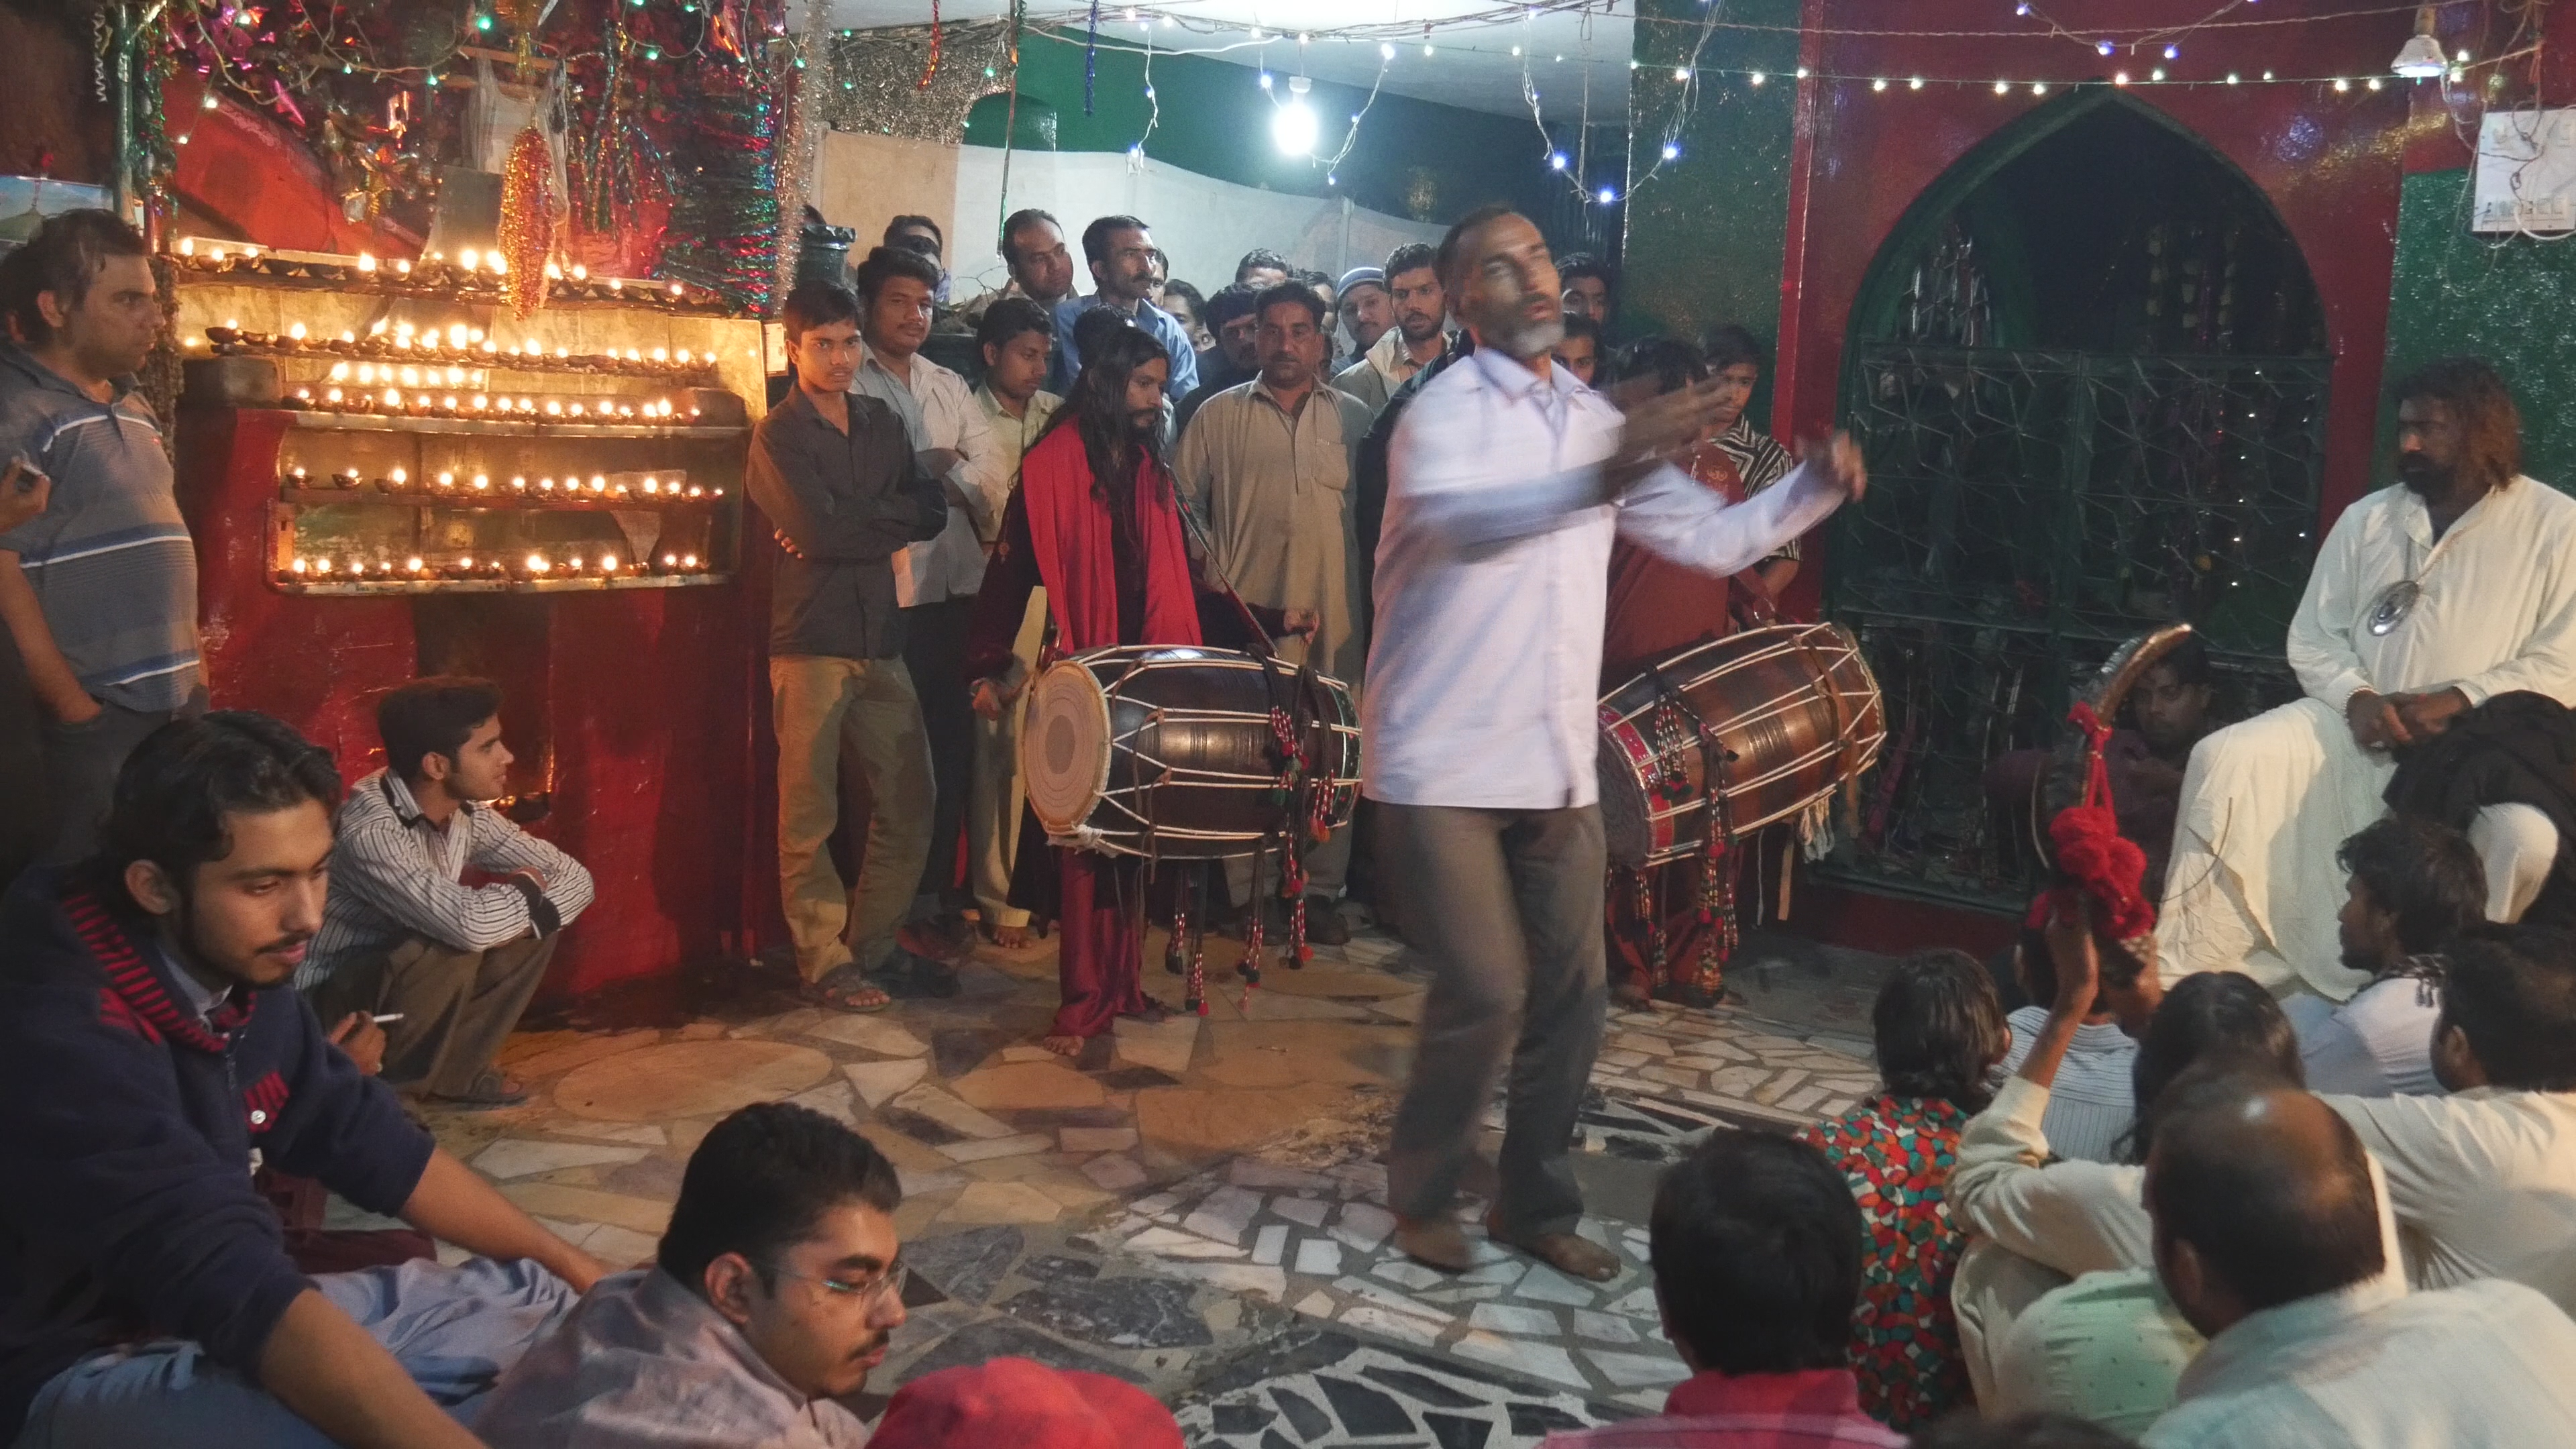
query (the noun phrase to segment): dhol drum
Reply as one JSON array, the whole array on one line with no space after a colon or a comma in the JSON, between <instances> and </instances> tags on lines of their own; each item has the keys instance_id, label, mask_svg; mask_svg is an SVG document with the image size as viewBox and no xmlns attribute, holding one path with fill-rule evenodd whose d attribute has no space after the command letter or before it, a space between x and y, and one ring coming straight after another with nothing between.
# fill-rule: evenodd
<instances>
[{"instance_id":1,"label":"dhol drum","mask_svg":"<svg viewBox=\"0 0 2576 1449\"><path fill-rule=\"evenodd\" d=\"M1151 859L1200 860L1253 855L1282 826L1284 803L1277 792L1282 761L1271 712L1281 709L1302 732L1301 751L1330 782L1327 824L1345 829L1352 815L1359 783L1360 733L1349 690L1330 677L1316 676L1309 690L1293 666L1232 651L1194 647L1110 647L1067 657L1040 673L1032 688L1020 749L1028 800L1053 843L1091 851Z\"/></svg>"},{"instance_id":2,"label":"dhol drum","mask_svg":"<svg viewBox=\"0 0 2576 1449\"><path fill-rule=\"evenodd\" d=\"M1881 693L1852 635L1832 624L1786 624L1750 630L1682 649L1603 697L1598 710L1602 735L1597 765L1608 855L1615 864L1640 868L1689 857L1705 847L1713 797L1720 831L1737 837L1819 806L1873 763L1886 733ZM1708 789L1711 763L1721 772L1715 798Z\"/></svg>"}]
</instances>

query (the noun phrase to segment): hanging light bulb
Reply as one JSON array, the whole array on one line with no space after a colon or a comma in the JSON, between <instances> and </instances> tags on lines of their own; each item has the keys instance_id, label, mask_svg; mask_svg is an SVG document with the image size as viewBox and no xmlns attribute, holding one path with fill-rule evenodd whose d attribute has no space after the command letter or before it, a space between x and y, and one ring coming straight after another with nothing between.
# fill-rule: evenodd
<instances>
[{"instance_id":1,"label":"hanging light bulb","mask_svg":"<svg viewBox=\"0 0 2576 1449\"><path fill-rule=\"evenodd\" d=\"M2441 76L2446 68L2442 47L2436 35L2436 18L2433 6L2427 5L2418 9L2415 32L2392 60L2390 70L2396 75L2412 79L2427 79Z\"/></svg>"},{"instance_id":2,"label":"hanging light bulb","mask_svg":"<svg viewBox=\"0 0 2576 1449\"><path fill-rule=\"evenodd\" d=\"M1283 154L1294 156L1312 156L1320 137L1320 126L1314 112L1304 99L1311 89L1311 83L1306 76L1290 77L1291 101L1275 110L1271 127L1274 143Z\"/></svg>"}]
</instances>

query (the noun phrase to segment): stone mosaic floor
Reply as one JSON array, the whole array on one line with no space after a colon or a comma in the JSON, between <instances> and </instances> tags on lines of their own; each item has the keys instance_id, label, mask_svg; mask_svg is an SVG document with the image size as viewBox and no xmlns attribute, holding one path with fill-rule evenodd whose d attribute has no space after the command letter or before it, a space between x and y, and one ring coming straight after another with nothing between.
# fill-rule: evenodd
<instances>
[{"instance_id":1,"label":"stone mosaic floor","mask_svg":"<svg viewBox=\"0 0 2576 1449\"><path fill-rule=\"evenodd\" d=\"M1129 1378L1173 1403L1193 1444L1286 1449L1360 1442L1493 1449L1535 1444L1546 1432L1654 1410L1683 1370L1656 1328L1642 1229L1656 1171L1715 1120L1786 1129L1842 1109L1872 1086L1863 1040L1871 964L1792 941L1755 938L1736 966L1746 1008L1614 1012L1584 1115L1577 1165L1593 1213L1582 1230L1622 1258L1619 1277L1595 1286L1483 1244L1477 1269L1452 1279L1393 1253L1380 1152L1427 985L1390 939L1365 931L1297 971L1269 970L1259 991L1213 999L1209 1015L1120 1028L1069 1063L1034 1045L1055 1005L1052 947L979 954L953 1000L909 1000L876 1017L817 1012L745 974L680 981L585 1003L577 1017L514 1036L501 1060L538 1090L525 1108L431 1117L442 1141L555 1231L617 1266L649 1258L691 1149L716 1119L750 1101L790 1099L847 1121L887 1152L901 1174L911 1317L872 1390L951 1364L1013 1353ZM1211 982L1231 980L1231 943L1210 941ZM1148 990L1176 1001L1179 982L1149 965ZM1460 1216L1480 1222L1483 1202L1467 1198Z\"/></svg>"}]
</instances>

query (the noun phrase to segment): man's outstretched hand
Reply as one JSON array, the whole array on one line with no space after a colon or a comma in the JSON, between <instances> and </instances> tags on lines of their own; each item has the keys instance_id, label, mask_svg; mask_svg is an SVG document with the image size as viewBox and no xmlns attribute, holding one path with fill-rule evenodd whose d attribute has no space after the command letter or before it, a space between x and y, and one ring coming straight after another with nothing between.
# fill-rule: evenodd
<instances>
[{"instance_id":1,"label":"man's outstretched hand","mask_svg":"<svg viewBox=\"0 0 2576 1449\"><path fill-rule=\"evenodd\" d=\"M1867 488L1867 473L1861 449L1848 432L1837 430L1821 443L1811 442L1802 445L1799 456L1802 462L1821 462L1822 468L1847 501L1856 502L1865 496Z\"/></svg>"}]
</instances>

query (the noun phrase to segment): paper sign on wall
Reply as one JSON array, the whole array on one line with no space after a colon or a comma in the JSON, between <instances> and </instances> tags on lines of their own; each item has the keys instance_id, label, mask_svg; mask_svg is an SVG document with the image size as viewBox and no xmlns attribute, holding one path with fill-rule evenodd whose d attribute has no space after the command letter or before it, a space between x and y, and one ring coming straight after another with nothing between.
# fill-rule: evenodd
<instances>
[{"instance_id":1,"label":"paper sign on wall","mask_svg":"<svg viewBox=\"0 0 2576 1449\"><path fill-rule=\"evenodd\" d=\"M2483 119L2476 163L2472 230L2480 233L2559 232L2576 230L2576 109L2492 110Z\"/></svg>"}]
</instances>

